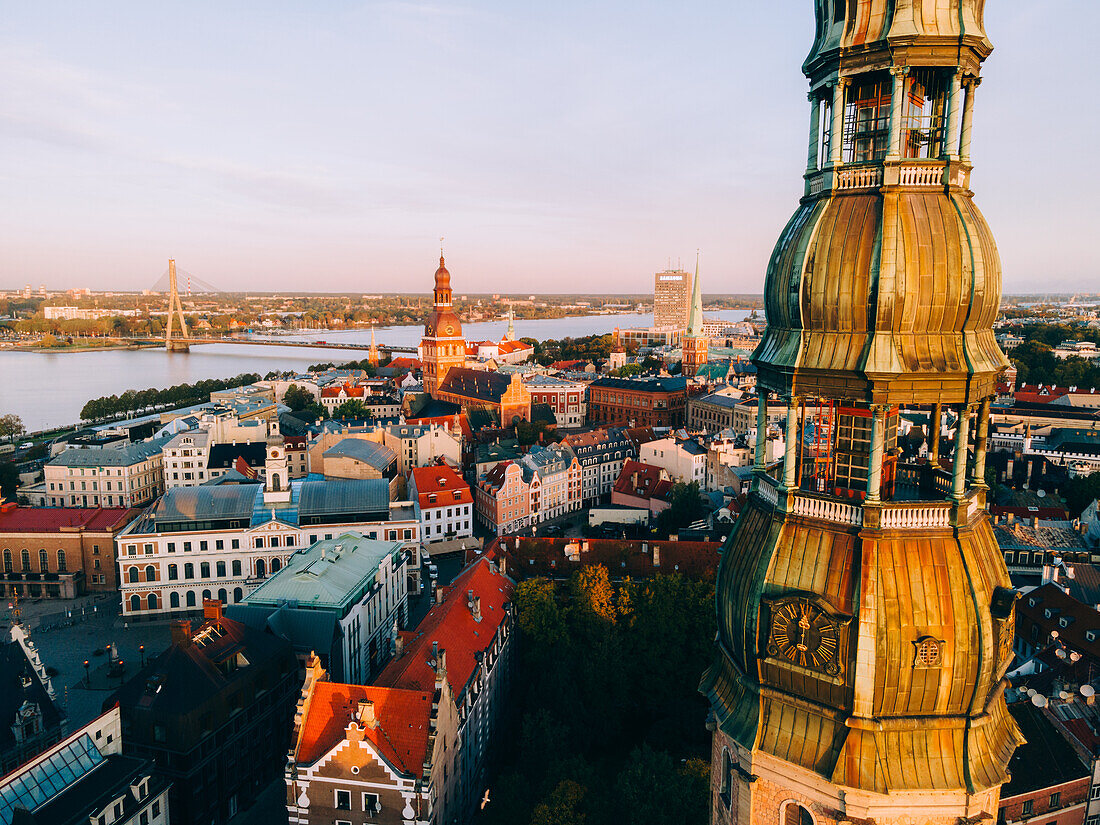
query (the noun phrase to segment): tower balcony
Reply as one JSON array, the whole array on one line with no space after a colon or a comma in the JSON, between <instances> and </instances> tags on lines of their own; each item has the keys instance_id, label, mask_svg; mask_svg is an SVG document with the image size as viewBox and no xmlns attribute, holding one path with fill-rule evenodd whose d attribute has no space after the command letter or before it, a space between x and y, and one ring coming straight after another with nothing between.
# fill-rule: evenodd
<instances>
[{"instance_id":1,"label":"tower balcony","mask_svg":"<svg viewBox=\"0 0 1100 825\"><path fill-rule=\"evenodd\" d=\"M805 197L811 197L850 191L887 190L894 189L916 190L955 189L968 190L972 166L957 160L939 159L902 159L846 164L815 171L805 174Z\"/></svg>"},{"instance_id":2,"label":"tower balcony","mask_svg":"<svg viewBox=\"0 0 1100 825\"><path fill-rule=\"evenodd\" d=\"M906 463L898 465L897 486L892 500L875 503L867 503L801 488L784 491L780 481L767 474L760 474L754 493L761 504L773 511L784 512L791 516L850 527L891 530L943 530L968 524L984 509L985 489L978 487L970 487L958 501L950 497L952 486L952 475L944 470L926 465Z\"/></svg>"}]
</instances>

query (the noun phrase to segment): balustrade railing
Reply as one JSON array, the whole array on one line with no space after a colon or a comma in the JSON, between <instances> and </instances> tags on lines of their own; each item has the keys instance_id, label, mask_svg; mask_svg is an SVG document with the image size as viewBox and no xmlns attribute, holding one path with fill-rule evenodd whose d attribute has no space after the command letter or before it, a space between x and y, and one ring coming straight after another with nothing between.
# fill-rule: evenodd
<instances>
[{"instance_id":1,"label":"balustrade railing","mask_svg":"<svg viewBox=\"0 0 1100 825\"><path fill-rule=\"evenodd\" d=\"M882 169L877 166L865 167L843 168L836 173L836 189L841 190L876 187L882 184Z\"/></svg>"},{"instance_id":2,"label":"balustrade railing","mask_svg":"<svg viewBox=\"0 0 1100 825\"><path fill-rule=\"evenodd\" d=\"M778 494L775 481L765 474L760 477L760 483L757 491L761 497L773 507L777 506L778 502Z\"/></svg>"},{"instance_id":3,"label":"balustrade railing","mask_svg":"<svg viewBox=\"0 0 1100 825\"><path fill-rule=\"evenodd\" d=\"M935 186L942 185L943 179L943 167L939 165L904 165L899 168L899 184L903 186Z\"/></svg>"},{"instance_id":4,"label":"balustrade railing","mask_svg":"<svg viewBox=\"0 0 1100 825\"><path fill-rule=\"evenodd\" d=\"M841 501L796 493L791 496L789 510L792 514L825 520L831 522L859 526L863 521L862 507Z\"/></svg>"},{"instance_id":5,"label":"balustrade railing","mask_svg":"<svg viewBox=\"0 0 1100 825\"><path fill-rule=\"evenodd\" d=\"M945 528L950 526L950 518L951 504L947 502L921 502L917 503L890 503L883 505L880 524L882 528Z\"/></svg>"}]
</instances>

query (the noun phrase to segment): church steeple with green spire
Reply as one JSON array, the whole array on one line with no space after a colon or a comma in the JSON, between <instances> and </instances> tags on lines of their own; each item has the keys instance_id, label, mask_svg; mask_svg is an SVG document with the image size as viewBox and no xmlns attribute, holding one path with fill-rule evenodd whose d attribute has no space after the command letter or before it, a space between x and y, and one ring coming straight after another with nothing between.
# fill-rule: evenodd
<instances>
[{"instance_id":1,"label":"church steeple with green spire","mask_svg":"<svg viewBox=\"0 0 1100 825\"><path fill-rule=\"evenodd\" d=\"M700 367L707 363L709 342L703 333L703 314L699 270L699 257L697 252L697 258L693 286L693 290L687 326L682 342L682 374L689 378L696 375Z\"/></svg>"}]
</instances>

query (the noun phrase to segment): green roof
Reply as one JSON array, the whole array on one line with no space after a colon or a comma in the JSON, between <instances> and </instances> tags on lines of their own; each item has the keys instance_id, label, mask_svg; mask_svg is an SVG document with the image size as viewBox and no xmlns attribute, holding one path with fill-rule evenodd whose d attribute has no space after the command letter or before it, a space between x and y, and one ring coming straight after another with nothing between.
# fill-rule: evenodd
<instances>
[{"instance_id":1,"label":"green roof","mask_svg":"<svg viewBox=\"0 0 1100 825\"><path fill-rule=\"evenodd\" d=\"M363 534L349 531L335 538L321 541L292 555L285 566L246 597L244 603L248 605L278 605L284 603L304 609L330 609L339 611L341 615L369 589L375 580L378 569L385 559L401 552L402 543L365 538Z\"/></svg>"}]
</instances>

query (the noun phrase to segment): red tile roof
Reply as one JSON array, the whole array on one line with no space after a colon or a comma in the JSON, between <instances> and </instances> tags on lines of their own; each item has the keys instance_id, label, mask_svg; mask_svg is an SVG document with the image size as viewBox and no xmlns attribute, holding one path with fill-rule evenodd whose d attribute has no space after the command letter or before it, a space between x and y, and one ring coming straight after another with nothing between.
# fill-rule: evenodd
<instances>
[{"instance_id":1,"label":"red tile roof","mask_svg":"<svg viewBox=\"0 0 1100 825\"><path fill-rule=\"evenodd\" d=\"M632 459L626 460L614 487L614 492L648 500L654 498L665 500L672 488L672 483L662 468L640 462Z\"/></svg>"},{"instance_id":2,"label":"red tile roof","mask_svg":"<svg viewBox=\"0 0 1100 825\"><path fill-rule=\"evenodd\" d=\"M459 430L465 439L472 439L473 435L473 431L465 412L454 415L446 416L411 418L406 419L406 423L412 425L438 425L443 426L450 431Z\"/></svg>"},{"instance_id":3,"label":"red tile roof","mask_svg":"<svg viewBox=\"0 0 1100 825\"><path fill-rule=\"evenodd\" d=\"M434 691L435 673L430 664L433 641L446 655L447 678L457 701L461 701L461 695L478 665L477 654L490 647L498 629L506 617L506 605L510 604L514 583L509 577L490 568L490 559L482 557L464 569L448 588L445 598L431 609L418 626L416 638L406 644L401 657L392 661L375 680L376 684L413 690ZM482 621L476 621L467 603L467 593L470 589L481 601Z\"/></svg>"},{"instance_id":4,"label":"red tile roof","mask_svg":"<svg viewBox=\"0 0 1100 825\"><path fill-rule=\"evenodd\" d=\"M569 370L586 364L585 360L563 360L559 361L556 361L551 364L551 368L559 370Z\"/></svg>"},{"instance_id":5,"label":"red tile roof","mask_svg":"<svg viewBox=\"0 0 1100 825\"><path fill-rule=\"evenodd\" d=\"M366 394L366 388L361 386L354 386L346 384L337 387L326 387L321 389L321 398L332 398L339 397L342 391L348 398L364 398Z\"/></svg>"},{"instance_id":6,"label":"red tile roof","mask_svg":"<svg viewBox=\"0 0 1100 825\"><path fill-rule=\"evenodd\" d=\"M471 504L473 500L469 486L455 470L445 465L413 468L411 473L421 508L426 509L463 504ZM429 493L439 494L442 490L448 493L459 492L459 498L449 495L444 497L436 496L437 501L433 502L429 499Z\"/></svg>"},{"instance_id":7,"label":"red tile roof","mask_svg":"<svg viewBox=\"0 0 1100 825\"><path fill-rule=\"evenodd\" d=\"M1063 387L1040 385L1025 385L1020 386L1014 394L1015 402L1048 403L1069 393L1069 387Z\"/></svg>"},{"instance_id":8,"label":"red tile roof","mask_svg":"<svg viewBox=\"0 0 1100 825\"><path fill-rule=\"evenodd\" d=\"M417 370L422 368L422 364L418 359L409 357L399 357L391 360L386 366L391 369L396 370Z\"/></svg>"},{"instance_id":9,"label":"red tile roof","mask_svg":"<svg viewBox=\"0 0 1100 825\"><path fill-rule=\"evenodd\" d=\"M377 727L364 726L364 738L372 743L380 756L400 772L420 776L427 752L432 700L432 692L344 684L321 681L315 684L303 724L295 761L305 764L312 764L322 757L345 738L347 725L357 719L359 701L373 702Z\"/></svg>"},{"instance_id":10,"label":"red tile roof","mask_svg":"<svg viewBox=\"0 0 1100 825\"><path fill-rule=\"evenodd\" d=\"M0 533L54 533L82 528L86 531L109 532L120 529L136 516L140 510L127 508L22 507L7 505L0 512Z\"/></svg>"}]
</instances>

